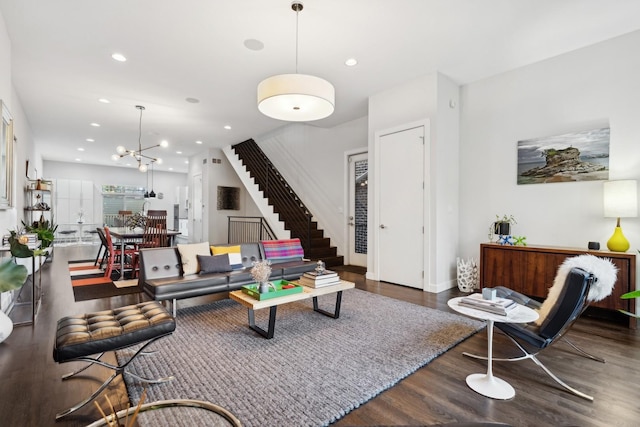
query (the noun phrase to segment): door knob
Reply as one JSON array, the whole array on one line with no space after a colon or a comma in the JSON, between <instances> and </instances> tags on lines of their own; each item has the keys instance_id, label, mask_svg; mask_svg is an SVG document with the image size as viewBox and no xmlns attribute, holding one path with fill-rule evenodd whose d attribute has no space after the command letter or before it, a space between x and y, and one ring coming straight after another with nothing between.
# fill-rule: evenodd
<instances>
[{"instance_id":1,"label":"door knob","mask_svg":"<svg viewBox=\"0 0 640 427\"><path fill-rule=\"evenodd\" d=\"M380 228L383 229L387 227L383 224L380 224Z\"/></svg>"},{"instance_id":2,"label":"door knob","mask_svg":"<svg viewBox=\"0 0 640 427\"><path fill-rule=\"evenodd\" d=\"M347 223L351 226L352 226L356 225L352 222Z\"/></svg>"}]
</instances>

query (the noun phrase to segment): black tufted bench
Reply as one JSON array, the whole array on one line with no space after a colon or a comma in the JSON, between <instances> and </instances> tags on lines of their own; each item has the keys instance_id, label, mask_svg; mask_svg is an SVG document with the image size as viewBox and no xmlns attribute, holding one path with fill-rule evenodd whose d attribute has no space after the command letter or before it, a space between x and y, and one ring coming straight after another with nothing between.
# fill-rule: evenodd
<instances>
[{"instance_id":1,"label":"black tufted bench","mask_svg":"<svg viewBox=\"0 0 640 427\"><path fill-rule=\"evenodd\" d=\"M91 362L87 366L64 376L63 380L68 379L83 371L95 363L114 370L113 374L88 398L55 416L57 420L79 409L92 401L120 374L124 374L127 367L138 355L143 354L146 347L158 339L171 334L175 329L175 319L159 302L151 301L114 309L62 318L57 323L56 336L53 351L53 359L59 363L78 361ZM120 349L144 343L126 362L117 367L99 359L106 352ZM158 383L172 380L173 376L159 379L144 378L126 370L126 373L148 383Z\"/></svg>"}]
</instances>

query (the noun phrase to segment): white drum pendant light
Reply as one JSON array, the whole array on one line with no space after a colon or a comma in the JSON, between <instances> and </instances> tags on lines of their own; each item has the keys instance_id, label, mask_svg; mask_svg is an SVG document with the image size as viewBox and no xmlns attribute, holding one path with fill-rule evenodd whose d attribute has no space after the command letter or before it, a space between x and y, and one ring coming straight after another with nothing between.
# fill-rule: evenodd
<instances>
[{"instance_id":1,"label":"white drum pendant light","mask_svg":"<svg viewBox=\"0 0 640 427\"><path fill-rule=\"evenodd\" d=\"M333 114L335 103L335 91L333 85L324 79L314 76L297 73L298 65L298 14L303 8L302 2L294 1L291 6L296 13L296 74L284 74L272 76L259 83L257 90L258 110L267 116L280 120L289 121L312 121L325 118Z\"/></svg>"}]
</instances>

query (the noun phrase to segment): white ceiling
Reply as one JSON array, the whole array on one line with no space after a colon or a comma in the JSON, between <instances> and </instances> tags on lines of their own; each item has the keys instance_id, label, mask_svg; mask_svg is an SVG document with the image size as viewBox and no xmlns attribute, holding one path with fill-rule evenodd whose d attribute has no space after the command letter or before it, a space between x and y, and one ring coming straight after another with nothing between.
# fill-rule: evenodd
<instances>
[{"instance_id":1,"label":"white ceiling","mask_svg":"<svg viewBox=\"0 0 640 427\"><path fill-rule=\"evenodd\" d=\"M44 159L113 165L111 158L117 144L137 149L139 112L134 105L145 105L142 121L142 147L151 146L166 138L171 147L150 149L148 153L164 160L155 170L187 171L186 158L208 147L221 147L263 134L285 123L261 115L256 108L256 87L262 79L275 74L295 72L295 16L289 0L0 0L0 8L11 38L13 82L32 129L36 144ZM461 85L640 29L640 0L303 0L304 9L299 16L299 73L314 74L332 82L336 90L336 110L332 116L312 124L328 128L367 115L367 97L414 78L439 71ZM265 48L257 52L243 46L247 38L262 41ZM117 51L129 58L123 64L110 58ZM343 64L348 57L358 58L358 65L350 68ZM98 98L109 98L111 104L98 103ZM197 98L200 103L188 103L185 98ZM91 122L101 123L101 128L90 127Z\"/></svg>"}]
</instances>

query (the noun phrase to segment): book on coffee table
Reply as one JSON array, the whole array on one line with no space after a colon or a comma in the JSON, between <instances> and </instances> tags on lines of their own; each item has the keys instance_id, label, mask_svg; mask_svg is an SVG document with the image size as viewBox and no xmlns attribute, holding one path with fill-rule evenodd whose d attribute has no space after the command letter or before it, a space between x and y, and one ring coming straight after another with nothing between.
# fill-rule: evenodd
<instances>
[{"instance_id":1,"label":"book on coffee table","mask_svg":"<svg viewBox=\"0 0 640 427\"><path fill-rule=\"evenodd\" d=\"M492 300L483 299L482 294L477 293L461 299L458 304L464 306L497 314L506 316L509 312L517 307L517 303L512 300L504 298L496 298Z\"/></svg>"},{"instance_id":2,"label":"book on coffee table","mask_svg":"<svg viewBox=\"0 0 640 427\"><path fill-rule=\"evenodd\" d=\"M323 279L331 277L336 277L339 275L335 272L330 270L325 270L321 272L315 271L311 271L303 273L303 276L312 279Z\"/></svg>"},{"instance_id":3,"label":"book on coffee table","mask_svg":"<svg viewBox=\"0 0 640 427\"><path fill-rule=\"evenodd\" d=\"M302 276L297 282L302 285L313 288L315 288L339 284L341 281L340 277L336 274L332 275L324 276L319 276L316 278L311 278L305 275Z\"/></svg>"}]
</instances>

